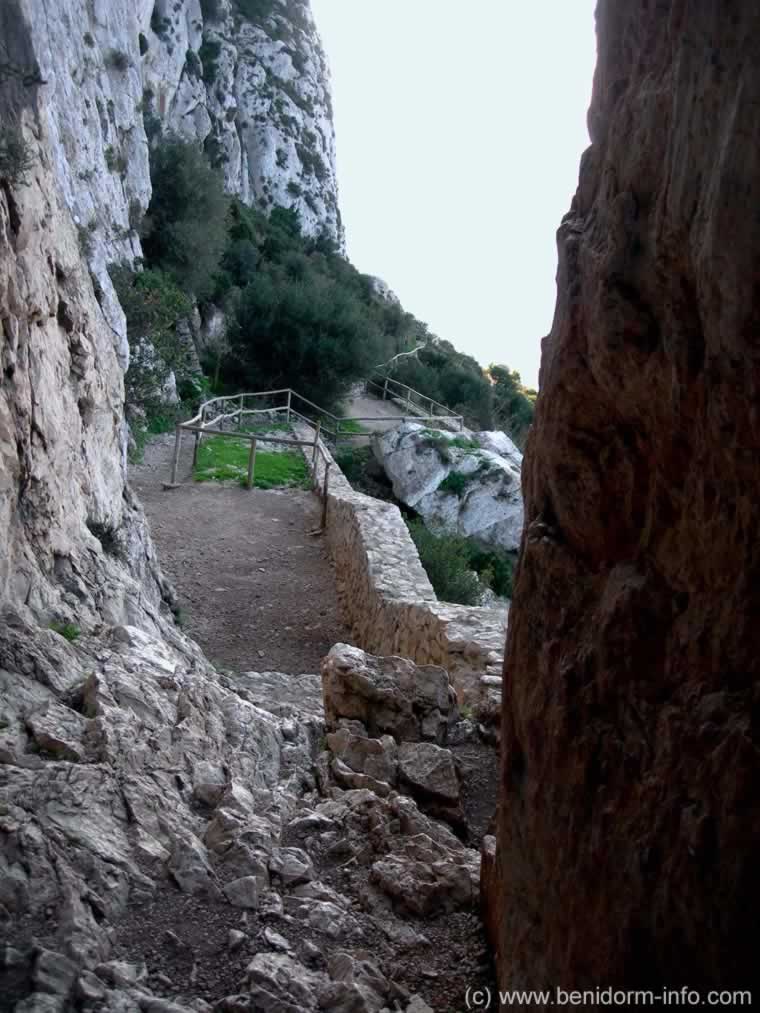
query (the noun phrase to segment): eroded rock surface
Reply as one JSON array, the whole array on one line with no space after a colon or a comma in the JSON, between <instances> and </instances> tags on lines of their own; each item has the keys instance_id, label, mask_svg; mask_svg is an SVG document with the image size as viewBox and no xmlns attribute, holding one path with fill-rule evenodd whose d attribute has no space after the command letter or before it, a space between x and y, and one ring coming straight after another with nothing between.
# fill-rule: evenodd
<instances>
[{"instance_id":1,"label":"eroded rock surface","mask_svg":"<svg viewBox=\"0 0 760 1013\"><path fill-rule=\"evenodd\" d=\"M598 7L599 60L589 121L593 144L583 157L578 192L559 232L558 302L553 329L544 344L539 398L523 471L527 525L509 625L503 709L503 801L496 850L487 860L486 891L502 986L520 988L571 980L575 989L602 983L725 987L725 982L757 982L756 926L760 889L756 858L760 835L755 797L760 768L757 714L760 498L760 364L757 351L760 238L752 210L760 200L760 49L760 14L756 2L631 4L622 0L601 0Z\"/></svg>"},{"instance_id":2,"label":"eroded rock surface","mask_svg":"<svg viewBox=\"0 0 760 1013\"><path fill-rule=\"evenodd\" d=\"M250 1010L307 1011L455 1010L471 975L488 973L478 917L480 855L431 815L462 823L461 777L450 750L420 739L427 712L437 716L429 733L433 738L451 706L444 670L421 672L404 660L374 658L340 644L325 668L350 665L359 679L379 678L386 709L414 739L371 738L357 720L337 717L327 737L316 676L250 672L241 677L219 676L190 642L121 625L81 635L74 645L52 631L33 649L37 631L17 616L18 647L6 687L0 776L0 935L6 943L0 993L8 1010L152 1011L159 1013ZM54 688L37 678L36 659L69 676ZM359 791L329 764L331 756L350 772L368 771ZM442 973L451 945L463 949L457 974ZM412 699L419 724L409 724Z\"/></svg>"},{"instance_id":3,"label":"eroded rock surface","mask_svg":"<svg viewBox=\"0 0 760 1013\"><path fill-rule=\"evenodd\" d=\"M466 430L459 434L444 430L432 429L419 422L407 422L373 438L373 448L376 456L392 483L395 496L422 516L428 526L450 533L474 537L482 543L510 551L518 549L523 525L523 509L520 479L522 454L504 433L494 432L472 433Z\"/></svg>"}]
</instances>

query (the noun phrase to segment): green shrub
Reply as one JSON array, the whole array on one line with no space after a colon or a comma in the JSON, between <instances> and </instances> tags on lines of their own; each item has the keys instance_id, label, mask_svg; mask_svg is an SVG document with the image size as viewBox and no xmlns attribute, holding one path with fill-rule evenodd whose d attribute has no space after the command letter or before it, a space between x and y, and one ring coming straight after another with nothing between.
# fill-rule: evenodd
<instances>
[{"instance_id":1,"label":"green shrub","mask_svg":"<svg viewBox=\"0 0 760 1013\"><path fill-rule=\"evenodd\" d=\"M216 79L218 69L217 65L219 56L221 51L221 44L218 40L205 38L204 39L198 53L202 66L202 77L205 84L210 87Z\"/></svg>"},{"instance_id":2,"label":"green shrub","mask_svg":"<svg viewBox=\"0 0 760 1013\"><path fill-rule=\"evenodd\" d=\"M149 432L153 419L158 419L167 410L162 392L172 371L180 379L188 370L187 353L177 332L177 322L189 316L192 310L192 303L167 274L155 269L137 273L126 265L111 265L109 272L127 320L127 334L130 347L130 365L125 378L125 392L127 407L137 408L145 415Z\"/></svg>"},{"instance_id":3,"label":"green shrub","mask_svg":"<svg viewBox=\"0 0 760 1013\"><path fill-rule=\"evenodd\" d=\"M222 175L210 166L201 149L192 143L169 136L159 141L151 155L152 198L145 219L143 248L149 264L168 274L180 288L204 301L212 292L214 274L217 269L227 238L226 220L229 202L224 192Z\"/></svg>"},{"instance_id":4,"label":"green shrub","mask_svg":"<svg viewBox=\"0 0 760 1013\"><path fill-rule=\"evenodd\" d=\"M121 72L126 71L130 65L128 54L123 51L116 49L111 49L105 58L106 65Z\"/></svg>"},{"instance_id":5,"label":"green shrub","mask_svg":"<svg viewBox=\"0 0 760 1013\"><path fill-rule=\"evenodd\" d=\"M438 487L439 491L452 494L461 497L470 479L469 476L457 471L453 471L447 475Z\"/></svg>"},{"instance_id":6,"label":"green shrub","mask_svg":"<svg viewBox=\"0 0 760 1013\"><path fill-rule=\"evenodd\" d=\"M493 383L493 407L496 423L507 432L519 447L524 447L528 431L533 421L536 392L523 386L520 375L517 371L511 370L506 366L493 364L488 368L488 373Z\"/></svg>"},{"instance_id":7,"label":"green shrub","mask_svg":"<svg viewBox=\"0 0 760 1013\"><path fill-rule=\"evenodd\" d=\"M220 15L221 11L220 0L201 0L201 11L204 22L216 20Z\"/></svg>"},{"instance_id":8,"label":"green shrub","mask_svg":"<svg viewBox=\"0 0 760 1013\"><path fill-rule=\"evenodd\" d=\"M373 455L371 447L350 447L338 451L335 456L336 463L350 484L355 487L362 484L367 466Z\"/></svg>"},{"instance_id":9,"label":"green shrub","mask_svg":"<svg viewBox=\"0 0 760 1013\"><path fill-rule=\"evenodd\" d=\"M185 69L188 76L198 79L202 78L203 69L199 55L193 50L188 48L186 52Z\"/></svg>"},{"instance_id":10,"label":"green shrub","mask_svg":"<svg viewBox=\"0 0 760 1013\"><path fill-rule=\"evenodd\" d=\"M446 602L467 605L478 605L482 601L484 586L473 571L470 562L470 546L467 539L458 536L434 534L427 529L421 521L410 521L408 527L412 538L417 548L421 562L439 599Z\"/></svg>"},{"instance_id":11,"label":"green shrub","mask_svg":"<svg viewBox=\"0 0 760 1013\"><path fill-rule=\"evenodd\" d=\"M255 22L263 20L270 16L273 12L276 5L274 0L235 0L235 4L239 13L244 17Z\"/></svg>"},{"instance_id":12,"label":"green shrub","mask_svg":"<svg viewBox=\"0 0 760 1013\"><path fill-rule=\"evenodd\" d=\"M507 552L494 549L490 550L483 549L471 543L469 551L469 559L470 565L478 574L482 584L488 587L498 596L504 598L511 598L513 591L514 557Z\"/></svg>"},{"instance_id":13,"label":"green shrub","mask_svg":"<svg viewBox=\"0 0 760 1013\"><path fill-rule=\"evenodd\" d=\"M122 153L117 151L113 145L109 145L105 150L105 159L107 167L111 172L116 172L123 177L126 173L128 168L128 163L126 158Z\"/></svg>"},{"instance_id":14,"label":"green shrub","mask_svg":"<svg viewBox=\"0 0 760 1013\"><path fill-rule=\"evenodd\" d=\"M0 126L0 178L10 185L26 185L28 181L28 175L34 164L32 149L25 141L19 127Z\"/></svg>"},{"instance_id":15,"label":"green shrub","mask_svg":"<svg viewBox=\"0 0 760 1013\"><path fill-rule=\"evenodd\" d=\"M70 623L62 623L56 622L51 624L50 629L57 633L69 642L74 642L81 635L81 631L79 627Z\"/></svg>"}]
</instances>

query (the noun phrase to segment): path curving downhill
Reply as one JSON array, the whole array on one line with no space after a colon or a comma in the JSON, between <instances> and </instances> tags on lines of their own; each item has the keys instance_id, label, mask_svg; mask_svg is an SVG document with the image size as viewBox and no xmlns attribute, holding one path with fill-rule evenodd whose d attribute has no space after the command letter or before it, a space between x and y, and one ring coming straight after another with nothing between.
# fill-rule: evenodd
<instances>
[{"instance_id":1,"label":"path curving downhill","mask_svg":"<svg viewBox=\"0 0 760 1013\"><path fill-rule=\"evenodd\" d=\"M312 534L320 524L320 503L312 493L303 489L247 490L234 484L196 483L189 477L191 440L186 440L179 473L183 486L169 491L162 489L171 469L174 435L157 436L146 447L143 463L130 467L130 482L143 504L164 572L176 588L184 627L216 666L237 671L319 672L321 661L335 642L352 642L340 615L333 567L323 537Z\"/></svg>"}]
</instances>

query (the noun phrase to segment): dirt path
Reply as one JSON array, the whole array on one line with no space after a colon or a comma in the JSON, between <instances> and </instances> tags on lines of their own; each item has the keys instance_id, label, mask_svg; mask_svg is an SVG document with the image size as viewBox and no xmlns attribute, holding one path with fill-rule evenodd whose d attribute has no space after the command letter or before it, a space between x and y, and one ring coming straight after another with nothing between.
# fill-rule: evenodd
<instances>
[{"instance_id":1,"label":"dirt path","mask_svg":"<svg viewBox=\"0 0 760 1013\"><path fill-rule=\"evenodd\" d=\"M190 479L190 440L183 449L179 474L184 486L167 492L161 486L170 473L174 436L157 436L146 448L143 464L130 468L130 480L144 506L164 571L176 587L186 631L197 641L214 664L235 671L319 672L320 661L335 642L351 642L339 614L334 573L323 538L309 533L319 526L319 502L311 492L295 489L277 491L251 490L215 483L193 483Z\"/></svg>"},{"instance_id":2,"label":"dirt path","mask_svg":"<svg viewBox=\"0 0 760 1013\"><path fill-rule=\"evenodd\" d=\"M402 408L390 401L385 401L367 394L361 388L353 392L347 407L347 414L353 417L365 417L373 420L360 423L367 429L379 432L384 432L399 425L403 412Z\"/></svg>"}]
</instances>

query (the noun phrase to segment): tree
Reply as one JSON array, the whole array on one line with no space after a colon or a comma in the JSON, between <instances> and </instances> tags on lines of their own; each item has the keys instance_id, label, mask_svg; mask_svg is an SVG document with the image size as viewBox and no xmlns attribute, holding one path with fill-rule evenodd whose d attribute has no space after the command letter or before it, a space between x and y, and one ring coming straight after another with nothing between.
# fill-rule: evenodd
<instances>
[{"instance_id":1,"label":"tree","mask_svg":"<svg viewBox=\"0 0 760 1013\"><path fill-rule=\"evenodd\" d=\"M168 273L181 289L203 301L211 295L214 287L214 277L227 242L227 219L229 200L224 191L221 173L211 167L199 146L175 137L168 137L160 142L151 154L151 176L153 195L145 218L143 248L149 265Z\"/></svg>"},{"instance_id":2,"label":"tree","mask_svg":"<svg viewBox=\"0 0 760 1013\"><path fill-rule=\"evenodd\" d=\"M488 370L492 382L494 414L498 424L502 426L519 446L523 446L534 417L534 404L536 392L523 387L520 374L506 366L492 364Z\"/></svg>"}]
</instances>

